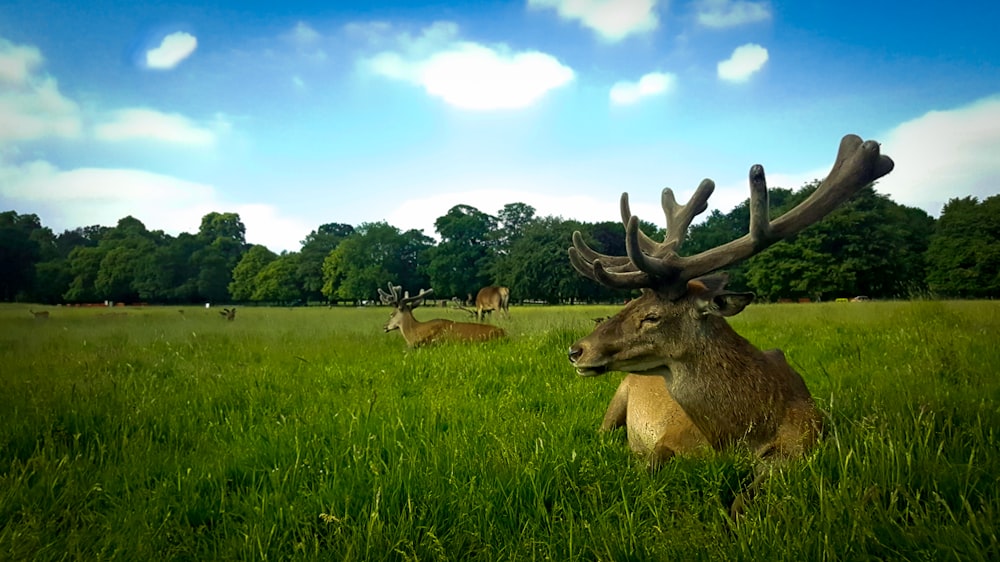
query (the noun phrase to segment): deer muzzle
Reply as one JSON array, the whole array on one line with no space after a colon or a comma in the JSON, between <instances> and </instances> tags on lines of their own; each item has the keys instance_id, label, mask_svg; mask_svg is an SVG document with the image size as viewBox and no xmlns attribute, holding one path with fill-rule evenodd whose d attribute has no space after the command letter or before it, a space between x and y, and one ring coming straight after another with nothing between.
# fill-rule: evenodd
<instances>
[{"instance_id":1,"label":"deer muzzle","mask_svg":"<svg viewBox=\"0 0 1000 562\"><path fill-rule=\"evenodd\" d=\"M578 374L585 377L596 376L603 374L608 371L606 365L586 365L578 363L579 359L584 353L584 348L578 344L575 344L569 348L568 355L569 361L576 366Z\"/></svg>"}]
</instances>

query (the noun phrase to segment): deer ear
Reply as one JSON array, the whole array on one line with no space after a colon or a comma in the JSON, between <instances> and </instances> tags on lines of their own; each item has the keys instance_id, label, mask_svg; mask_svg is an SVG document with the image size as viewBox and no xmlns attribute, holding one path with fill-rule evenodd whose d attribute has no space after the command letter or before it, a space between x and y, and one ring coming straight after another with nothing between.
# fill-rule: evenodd
<instances>
[{"instance_id":1,"label":"deer ear","mask_svg":"<svg viewBox=\"0 0 1000 562\"><path fill-rule=\"evenodd\" d=\"M700 312L704 315L713 315L725 317L733 316L741 312L752 302L755 297L754 293L750 292L720 292L709 295L699 295L696 301Z\"/></svg>"}]
</instances>

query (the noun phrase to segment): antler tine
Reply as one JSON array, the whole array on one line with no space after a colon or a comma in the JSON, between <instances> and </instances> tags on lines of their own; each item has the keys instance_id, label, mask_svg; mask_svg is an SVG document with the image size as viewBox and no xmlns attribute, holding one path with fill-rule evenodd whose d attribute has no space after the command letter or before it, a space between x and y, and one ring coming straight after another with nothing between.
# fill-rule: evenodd
<instances>
[{"instance_id":1,"label":"antler tine","mask_svg":"<svg viewBox=\"0 0 1000 562\"><path fill-rule=\"evenodd\" d=\"M630 210L628 192L623 192L620 199L620 209L623 226L627 229L630 220L633 216ZM656 241L649 237L644 233L640 231L638 237L643 251L651 253L656 251L659 245ZM668 187L664 192L669 191Z\"/></svg>"},{"instance_id":2,"label":"antler tine","mask_svg":"<svg viewBox=\"0 0 1000 562\"><path fill-rule=\"evenodd\" d=\"M398 294L396 290L390 281L387 285L390 292L388 293L379 288L377 290L379 294L381 302L386 305L395 305L398 301Z\"/></svg>"},{"instance_id":3,"label":"antler tine","mask_svg":"<svg viewBox=\"0 0 1000 562\"><path fill-rule=\"evenodd\" d=\"M673 191L669 188L662 189L661 198L661 205L664 211L667 225L667 232L663 243L659 245L659 254L663 255L670 251L675 251L682 244L692 220L707 209L707 201L714 191L715 183L710 179L705 178L699 185L687 204L678 206Z\"/></svg>"},{"instance_id":4,"label":"antler tine","mask_svg":"<svg viewBox=\"0 0 1000 562\"><path fill-rule=\"evenodd\" d=\"M398 306L401 308L408 305L412 305L411 308L417 307L421 301L432 293L433 289L422 289L416 296L410 297L408 291L405 295L404 298L400 300Z\"/></svg>"},{"instance_id":5,"label":"antler tine","mask_svg":"<svg viewBox=\"0 0 1000 562\"><path fill-rule=\"evenodd\" d=\"M794 235L809 226L819 221L863 188L892 171L894 163L888 156L880 154L880 145L875 141L863 141L860 137L851 134L842 138L836 160L831 171L812 195L793 209L771 223L767 216L767 190L763 167L757 164L751 168L749 177L751 193L751 225L748 233L741 238L690 257L675 257L669 260L684 270L678 281L686 281L741 261L765 249L776 242Z\"/></svg>"}]
</instances>

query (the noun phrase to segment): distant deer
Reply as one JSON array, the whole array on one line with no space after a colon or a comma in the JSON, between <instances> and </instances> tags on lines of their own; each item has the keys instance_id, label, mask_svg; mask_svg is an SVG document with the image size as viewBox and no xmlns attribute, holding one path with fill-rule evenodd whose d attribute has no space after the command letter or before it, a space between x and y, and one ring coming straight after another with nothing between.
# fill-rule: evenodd
<instances>
[{"instance_id":1,"label":"distant deer","mask_svg":"<svg viewBox=\"0 0 1000 562\"><path fill-rule=\"evenodd\" d=\"M476 314L477 320L481 322L484 320L486 314L495 310L499 313L503 313L505 317L509 317L509 288L501 286L487 286L479 290L475 298Z\"/></svg>"},{"instance_id":2,"label":"distant deer","mask_svg":"<svg viewBox=\"0 0 1000 562\"><path fill-rule=\"evenodd\" d=\"M596 376L613 370L627 373L604 415L602 431L626 426L630 445L634 451L648 456L651 469L676 455L707 446L717 450L734 445L746 446L767 461L798 457L813 447L819 437L821 417L801 376L789 366L780 350L761 351L735 332L723 318L740 313L754 298L754 294L725 291L726 276L709 274L747 258L817 222L865 186L890 172L895 164L888 156L880 155L879 144L849 134L842 139L833 169L815 192L799 206L771 222L768 215L768 193L762 165L750 167L750 231L741 238L690 257L677 252L694 217L704 211L715 184L706 178L686 205L678 205L671 190L663 189L661 203L668 223L664 242L656 242L639 230L639 219L630 212L627 193L622 194L620 208L625 229L627 256L603 256L587 246L577 231L568 257L576 270L585 276L612 289L640 289L642 294L569 348L569 359L581 376ZM755 481L735 500L730 513L737 515L767 475L767 464L758 463Z\"/></svg>"},{"instance_id":3,"label":"distant deer","mask_svg":"<svg viewBox=\"0 0 1000 562\"><path fill-rule=\"evenodd\" d=\"M30 309L28 310L33 316L35 320L48 320L50 316L49 311L39 311L37 312Z\"/></svg>"},{"instance_id":4,"label":"distant deer","mask_svg":"<svg viewBox=\"0 0 1000 562\"><path fill-rule=\"evenodd\" d=\"M236 309L234 306L232 309L226 308L219 312L220 315L224 317L229 321L234 321L236 314Z\"/></svg>"},{"instance_id":5,"label":"distant deer","mask_svg":"<svg viewBox=\"0 0 1000 562\"><path fill-rule=\"evenodd\" d=\"M502 329L486 324L456 322L445 319L434 319L424 322L418 321L413 315L412 310L420 305L424 299L432 293L432 289L422 290L413 298L407 293L400 295L401 287L388 283L389 292L378 290L382 303L395 307L384 327L385 332L399 329L409 347L416 347L442 341L482 341L501 338L506 335Z\"/></svg>"}]
</instances>

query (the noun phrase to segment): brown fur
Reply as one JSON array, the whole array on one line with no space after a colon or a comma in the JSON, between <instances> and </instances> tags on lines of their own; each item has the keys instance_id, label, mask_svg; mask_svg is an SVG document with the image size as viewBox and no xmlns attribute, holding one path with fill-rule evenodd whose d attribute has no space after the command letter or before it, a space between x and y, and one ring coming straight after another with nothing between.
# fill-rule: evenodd
<instances>
[{"instance_id":1,"label":"brown fur","mask_svg":"<svg viewBox=\"0 0 1000 562\"><path fill-rule=\"evenodd\" d=\"M475 300L477 321L482 322L486 314L495 310L509 318L509 288L500 286L489 286L483 288L478 292Z\"/></svg>"}]
</instances>

